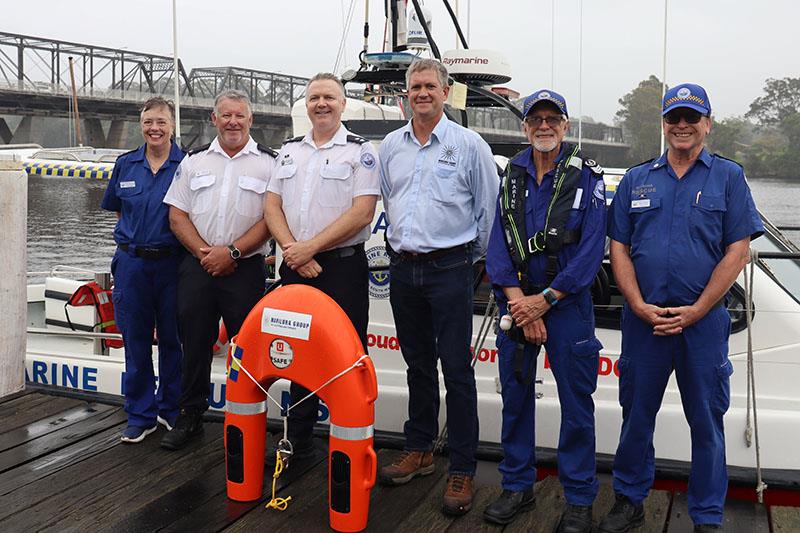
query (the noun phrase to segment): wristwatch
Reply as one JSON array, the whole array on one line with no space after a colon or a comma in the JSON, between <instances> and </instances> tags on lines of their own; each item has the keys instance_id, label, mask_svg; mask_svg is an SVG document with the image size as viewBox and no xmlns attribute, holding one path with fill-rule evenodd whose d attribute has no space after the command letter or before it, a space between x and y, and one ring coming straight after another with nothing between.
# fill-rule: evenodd
<instances>
[{"instance_id":1,"label":"wristwatch","mask_svg":"<svg viewBox=\"0 0 800 533\"><path fill-rule=\"evenodd\" d=\"M555 294L548 288L544 289L541 293L545 300L551 307L556 305L559 301Z\"/></svg>"},{"instance_id":2,"label":"wristwatch","mask_svg":"<svg viewBox=\"0 0 800 533\"><path fill-rule=\"evenodd\" d=\"M238 260L241 256L241 252L234 244L230 244L228 247L229 251L230 251L230 255L233 260Z\"/></svg>"}]
</instances>

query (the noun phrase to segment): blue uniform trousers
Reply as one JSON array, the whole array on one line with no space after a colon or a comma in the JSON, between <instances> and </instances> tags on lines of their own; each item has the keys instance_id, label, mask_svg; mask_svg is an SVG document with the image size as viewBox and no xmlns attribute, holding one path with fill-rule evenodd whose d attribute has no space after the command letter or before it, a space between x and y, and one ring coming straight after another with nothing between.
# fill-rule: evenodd
<instances>
[{"instance_id":1,"label":"blue uniform trousers","mask_svg":"<svg viewBox=\"0 0 800 533\"><path fill-rule=\"evenodd\" d=\"M614 462L614 490L638 504L645 499L654 480L655 469L653 437L656 417L671 373L675 372L685 415L691 430L691 454L692 460L688 492L688 511L695 524L721 523L727 486L723 417L729 406L730 395L729 383L733 368L728 358L728 339L730 332L730 316L723 306L716 307L698 322L678 335L663 337L653 335L652 327L641 320L625 305L622 317L622 351L619 364L620 376L619 400L623 410L623 421L619 445Z\"/></svg>"},{"instance_id":2,"label":"blue uniform trousers","mask_svg":"<svg viewBox=\"0 0 800 533\"><path fill-rule=\"evenodd\" d=\"M547 335L545 346L550 366L556 382L561 410L561 420L557 458L559 474L567 502L573 505L591 505L596 497L599 485L596 477L594 404L591 396L596 388L601 343L595 337L593 309L589 290L578 295L573 305L552 307L544 316ZM503 406L501 435L504 457L499 466L503 489L521 491L532 487L536 479L535 456L535 399L534 382L526 385L518 381L514 371L514 360L517 344L500 331L497 338ZM532 365L535 378L536 362L534 345L526 344L524 377ZM506 303L501 303L500 316L507 312Z\"/></svg>"},{"instance_id":3,"label":"blue uniform trousers","mask_svg":"<svg viewBox=\"0 0 800 533\"><path fill-rule=\"evenodd\" d=\"M128 424L137 427L154 427L158 415L167 420L174 420L178 413L178 402L181 390L181 370L182 352L178 334L177 309L177 269L181 256L173 255L158 259L145 259L117 248L111 267L114 279L113 296L115 319L124 341L125 369L123 384L126 399L125 410L128 414ZM156 388L152 357L152 348L154 328L158 339L158 387Z\"/></svg>"},{"instance_id":4,"label":"blue uniform trousers","mask_svg":"<svg viewBox=\"0 0 800 533\"><path fill-rule=\"evenodd\" d=\"M430 451L439 431L438 421L440 397L437 360L441 362L446 391L447 423L451 473L474 474L476 467L475 455L478 439L477 396L470 346L471 342L473 313L473 275L471 246L431 260L405 260L390 250L390 300L395 321L398 339L407 368L407 380L409 392L408 419L404 426L407 450Z\"/></svg>"}]
</instances>

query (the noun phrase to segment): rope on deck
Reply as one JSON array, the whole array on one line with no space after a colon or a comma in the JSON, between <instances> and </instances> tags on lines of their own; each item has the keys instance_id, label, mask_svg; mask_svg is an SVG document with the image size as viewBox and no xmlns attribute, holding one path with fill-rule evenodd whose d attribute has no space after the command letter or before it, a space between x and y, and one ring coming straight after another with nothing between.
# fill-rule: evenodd
<instances>
[{"instance_id":1,"label":"rope on deck","mask_svg":"<svg viewBox=\"0 0 800 533\"><path fill-rule=\"evenodd\" d=\"M767 484L763 482L762 475L758 426L755 381L753 348L752 341L753 286L755 266L760 258L757 249L750 247L750 261L745 265L744 272L745 305L747 328L747 412L745 432L745 440L748 447L752 447L754 435L755 442L757 483L755 488L758 498L758 502L763 504L764 492L767 488ZM751 423L751 404L752 406L752 426Z\"/></svg>"}]
</instances>

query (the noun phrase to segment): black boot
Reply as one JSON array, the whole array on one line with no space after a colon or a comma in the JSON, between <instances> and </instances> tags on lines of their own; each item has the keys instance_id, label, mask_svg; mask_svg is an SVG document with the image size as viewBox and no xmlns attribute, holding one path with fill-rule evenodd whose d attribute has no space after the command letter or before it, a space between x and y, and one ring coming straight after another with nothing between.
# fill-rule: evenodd
<instances>
[{"instance_id":1,"label":"black boot","mask_svg":"<svg viewBox=\"0 0 800 533\"><path fill-rule=\"evenodd\" d=\"M601 522L598 530L602 533L625 533L637 527L641 526L644 522L644 518L643 505L635 505L625 496L617 494L615 504L609 513Z\"/></svg>"},{"instance_id":2,"label":"black boot","mask_svg":"<svg viewBox=\"0 0 800 533\"><path fill-rule=\"evenodd\" d=\"M566 508L562 515L557 529L557 533L591 533L593 524L592 519L592 506L583 506L567 504Z\"/></svg>"},{"instance_id":3,"label":"black boot","mask_svg":"<svg viewBox=\"0 0 800 533\"><path fill-rule=\"evenodd\" d=\"M195 411L191 411L181 410L174 427L164 435L161 441L161 447L170 450L178 450L185 446L190 440L203 434L203 428L202 413Z\"/></svg>"},{"instance_id":4,"label":"black boot","mask_svg":"<svg viewBox=\"0 0 800 533\"><path fill-rule=\"evenodd\" d=\"M517 492L504 489L499 497L484 510L484 519L489 522L502 525L510 523L518 512L531 507L535 504L535 499L532 488L523 491Z\"/></svg>"}]
</instances>

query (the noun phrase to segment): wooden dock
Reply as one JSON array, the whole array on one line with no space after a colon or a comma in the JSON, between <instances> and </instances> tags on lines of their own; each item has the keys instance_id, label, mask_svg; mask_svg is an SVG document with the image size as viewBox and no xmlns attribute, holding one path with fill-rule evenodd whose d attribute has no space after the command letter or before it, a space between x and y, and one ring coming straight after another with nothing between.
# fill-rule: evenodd
<instances>
[{"instance_id":1,"label":"wooden dock","mask_svg":"<svg viewBox=\"0 0 800 533\"><path fill-rule=\"evenodd\" d=\"M285 512L264 509L270 489L271 471L266 472L263 500L247 504L229 501L226 496L222 423L207 423L205 435L177 453L160 449L161 428L138 445L127 445L119 440L127 418L120 407L29 391L0 400L0 532L53 531L199 531L328 531L327 492L327 465L322 451L314 461L294 465L281 476L279 495L293 497ZM372 493L368 531L461 532L502 530L482 521L482 509L500 493L499 487L478 484L473 511L456 519L441 514L441 498L446 480L446 458L436 457L437 472L401 487L375 487ZM749 502L729 501L725 516L725 532L800 532L800 508L766 507ZM565 502L557 479L549 476L536 485L536 508L519 516L505 531L553 532ZM653 491L646 503L646 523L639 532L691 532L684 494ZM614 500L610 485L605 481L594 507L595 520L607 512ZM378 455L380 464L390 461L397 451L381 450Z\"/></svg>"}]
</instances>

